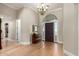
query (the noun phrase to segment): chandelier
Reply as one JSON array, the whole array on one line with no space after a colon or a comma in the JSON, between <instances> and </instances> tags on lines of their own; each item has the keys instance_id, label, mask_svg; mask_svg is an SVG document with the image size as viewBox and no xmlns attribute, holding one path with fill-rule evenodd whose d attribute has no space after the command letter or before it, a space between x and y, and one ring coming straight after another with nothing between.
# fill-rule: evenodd
<instances>
[{"instance_id":1,"label":"chandelier","mask_svg":"<svg viewBox=\"0 0 79 59\"><path fill-rule=\"evenodd\" d=\"M37 8L39 13L42 15L44 15L48 9L48 5L47 5L43 3L41 3Z\"/></svg>"}]
</instances>

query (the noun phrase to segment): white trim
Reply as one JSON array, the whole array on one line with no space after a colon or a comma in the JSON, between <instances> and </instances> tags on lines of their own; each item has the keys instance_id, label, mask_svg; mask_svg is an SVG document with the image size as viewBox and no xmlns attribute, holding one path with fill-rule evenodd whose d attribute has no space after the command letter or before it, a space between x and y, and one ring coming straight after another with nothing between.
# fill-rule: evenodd
<instances>
[{"instance_id":1,"label":"white trim","mask_svg":"<svg viewBox=\"0 0 79 59\"><path fill-rule=\"evenodd\" d=\"M44 15L51 14L54 12L59 11L64 9L62 8L57 8L46 12L46 14ZM55 15L55 14L54 13L54 15Z\"/></svg>"},{"instance_id":2,"label":"white trim","mask_svg":"<svg viewBox=\"0 0 79 59\"><path fill-rule=\"evenodd\" d=\"M29 42L19 42L20 44L25 45L29 45L31 43Z\"/></svg>"},{"instance_id":3,"label":"white trim","mask_svg":"<svg viewBox=\"0 0 79 59\"><path fill-rule=\"evenodd\" d=\"M57 41L58 43L63 44L63 42L61 41Z\"/></svg>"},{"instance_id":4,"label":"white trim","mask_svg":"<svg viewBox=\"0 0 79 59\"><path fill-rule=\"evenodd\" d=\"M54 19L54 20L50 20L50 21L44 22L42 24L44 26L44 37L42 37L42 40L45 40L45 23L51 23L51 22L54 22L55 23L55 22L58 22L58 20ZM56 42L56 40L55 40L55 33L54 33L54 42ZM41 35L43 35L43 30L42 30L42 34ZM54 32L56 32L54 31ZM58 41L60 43L60 42ZM59 38L59 37L58 37Z\"/></svg>"},{"instance_id":5,"label":"white trim","mask_svg":"<svg viewBox=\"0 0 79 59\"><path fill-rule=\"evenodd\" d=\"M7 40L10 41L15 41L15 40L8 38L4 38L1 40L5 41Z\"/></svg>"},{"instance_id":6,"label":"white trim","mask_svg":"<svg viewBox=\"0 0 79 59\"><path fill-rule=\"evenodd\" d=\"M75 55L68 51L69 50L64 49L64 55L69 56L75 56Z\"/></svg>"},{"instance_id":7,"label":"white trim","mask_svg":"<svg viewBox=\"0 0 79 59\"><path fill-rule=\"evenodd\" d=\"M57 8L53 10L50 11L58 11L64 9L62 8Z\"/></svg>"}]
</instances>

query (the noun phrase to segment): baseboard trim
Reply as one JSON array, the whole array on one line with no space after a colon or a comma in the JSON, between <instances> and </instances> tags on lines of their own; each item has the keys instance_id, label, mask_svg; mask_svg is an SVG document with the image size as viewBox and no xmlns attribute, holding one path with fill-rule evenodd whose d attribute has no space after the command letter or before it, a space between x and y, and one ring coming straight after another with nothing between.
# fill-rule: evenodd
<instances>
[{"instance_id":1,"label":"baseboard trim","mask_svg":"<svg viewBox=\"0 0 79 59\"><path fill-rule=\"evenodd\" d=\"M58 43L63 44L63 42L61 41L57 41Z\"/></svg>"},{"instance_id":2,"label":"baseboard trim","mask_svg":"<svg viewBox=\"0 0 79 59\"><path fill-rule=\"evenodd\" d=\"M64 56L76 56L67 50L65 49L64 49Z\"/></svg>"},{"instance_id":3,"label":"baseboard trim","mask_svg":"<svg viewBox=\"0 0 79 59\"><path fill-rule=\"evenodd\" d=\"M15 41L15 40L8 38L5 38L1 40L5 41Z\"/></svg>"},{"instance_id":4,"label":"baseboard trim","mask_svg":"<svg viewBox=\"0 0 79 59\"><path fill-rule=\"evenodd\" d=\"M23 45L27 45L31 43L29 42L18 42Z\"/></svg>"}]
</instances>

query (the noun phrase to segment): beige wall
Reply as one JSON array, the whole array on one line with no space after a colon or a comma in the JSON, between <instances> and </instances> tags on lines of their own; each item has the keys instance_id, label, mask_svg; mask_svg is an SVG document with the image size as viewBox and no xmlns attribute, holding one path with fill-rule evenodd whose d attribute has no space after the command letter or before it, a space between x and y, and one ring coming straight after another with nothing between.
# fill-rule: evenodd
<instances>
[{"instance_id":1,"label":"beige wall","mask_svg":"<svg viewBox=\"0 0 79 59\"><path fill-rule=\"evenodd\" d=\"M3 40L5 37L5 29L4 31L5 27L4 24L7 23L9 23L9 38L10 40L14 40L16 37L16 10L13 9L5 5L0 3L0 18L2 18L2 32L3 30L2 34Z\"/></svg>"},{"instance_id":2,"label":"beige wall","mask_svg":"<svg viewBox=\"0 0 79 59\"><path fill-rule=\"evenodd\" d=\"M5 18L2 18L2 27L1 25L2 29L2 38L5 39L5 23L8 23L9 27L8 25L8 33L9 31L8 36L8 40L15 40L16 38L16 21L15 20L11 20L7 17L8 18L3 17Z\"/></svg>"},{"instance_id":3,"label":"beige wall","mask_svg":"<svg viewBox=\"0 0 79 59\"><path fill-rule=\"evenodd\" d=\"M77 43L78 45L77 40L77 8L75 6L77 5L70 3L72 4L68 3L70 4L64 4L64 5L63 9L64 7L63 12L64 19L63 22L63 39L64 49L70 53L74 55L77 55L78 50L77 49L78 46Z\"/></svg>"},{"instance_id":4,"label":"beige wall","mask_svg":"<svg viewBox=\"0 0 79 59\"><path fill-rule=\"evenodd\" d=\"M79 3L78 5L78 56L79 54Z\"/></svg>"},{"instance_id":5,"label":"beige wall","mask_svg":"<svg viewBox=\"0 0 79 59\"><path fill-rule=\"evenodd\" d=\"M12 17L12 19L16 19L16 10L14 10L11 8L5 5L0 3L0 15L10 17Z\"/></svg>"},{"instance_id":6,"label":"beige wall","mask_svg":"<svg viewBox=\"0 0 79 59\"><path fill-rule=\"evenodd\" d=\"M28 8L25 8L21 9L21 10L19 14L19 18L17 18L21 20L21 38L20 42L22 42L28 44L30 43L30 38L32 37L30 37L32 33L32 25L39 23L38 22L38 15L32 10Z\"/></svg>"}]
</instances>

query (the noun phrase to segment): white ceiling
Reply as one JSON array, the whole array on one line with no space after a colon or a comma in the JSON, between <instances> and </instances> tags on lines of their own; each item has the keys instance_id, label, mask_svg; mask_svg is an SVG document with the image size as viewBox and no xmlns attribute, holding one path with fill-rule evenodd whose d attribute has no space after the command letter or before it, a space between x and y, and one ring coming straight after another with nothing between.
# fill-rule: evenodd
<instances>
[{"instance_id":1,"label":"white ceiling","mask_svg":"<svg viewBox=\"0 0 79 59\"><path fill-rule=\"evenodd\" d=\"M16 10L17 10L23 7L23 4L15 3L4 3L5 5Z\"/></svg>"},{"instance_id":2,"label":"white ceiling","mask_svg":"<svg viewBox=\"0 0 79 59\"><path fill-rule=\"evenodd\" d=\"M9 6L9 7L14 9L17 10L23 7L28 7L37 8L37 6L41 3L3 3L8 6ZM54 9L59 8L63 6L63 4L59 3L46 3L44 4L49 5L49 9Z\"/></svg>"}]
</instances>

